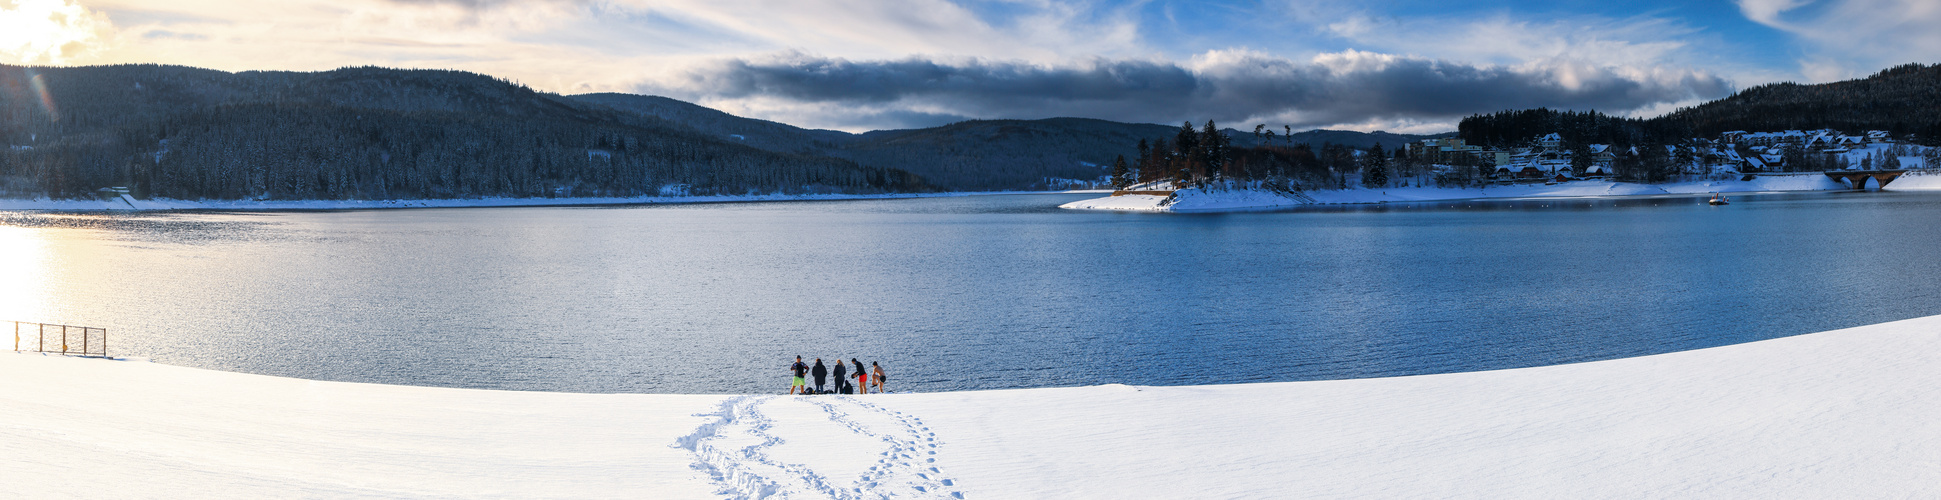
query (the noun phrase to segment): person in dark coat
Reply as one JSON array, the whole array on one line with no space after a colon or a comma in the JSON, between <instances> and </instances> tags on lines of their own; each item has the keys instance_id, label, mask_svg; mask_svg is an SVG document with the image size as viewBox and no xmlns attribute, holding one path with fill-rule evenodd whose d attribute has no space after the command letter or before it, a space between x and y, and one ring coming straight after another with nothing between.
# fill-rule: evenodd
<instances>
[{"instance_id":1,"label":"person in dark coat","mask_svg":"<svg viewBox=\"0 0 1941 500\"><path fill-rule=\"evenodd\" d=\"M822 360L817 358L810 372L813 378L815 393L823 393L826 378L828 371Z\"/></svg>"},{"instance_id":2,"label":"person in dark coat","mask_svg":"<svg viewBox=\"0 0 1941 500\"><path fill-rule=\"evenodd\" d=\"M845 363L839 360L834 365L833 372L835 383L835 392L839 394L845 394L849 392L846 390L847 384Z\"/></svg>"}]
</instances>

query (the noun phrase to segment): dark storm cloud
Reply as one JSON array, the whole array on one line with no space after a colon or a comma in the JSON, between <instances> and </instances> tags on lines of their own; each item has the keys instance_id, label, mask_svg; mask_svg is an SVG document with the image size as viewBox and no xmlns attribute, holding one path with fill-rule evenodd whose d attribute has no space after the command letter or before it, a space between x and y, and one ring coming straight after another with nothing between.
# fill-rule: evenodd
<instances>
[{"instance_id":1,"label":"dark storm cloud","mask_svg":"<svg viewBox=\"0 0 1941 500\"><path fill-rule=\"evenodd\" d=\"M872 108L923 108L933 113L988 118L1090 117L1126 121L1166 123L1203 119L1232 120L1292 117L1295 126L1319 126L1387 119L1444 120L1475 113L1539 107L1623 112L1665 103L1728 95L1733 87L1721 77L1701 72L1603 67L1567 62L1509 67L1484 66L1349 51L1305 62L1247 53L1209 53L1191 65L1135 60L1099 60L1063 66L981 61L947 62L918 58L889 61L858 61L793 55L762 61L734 59L704 67L665 88L642 89L698 98L768 98L804 103L850 105Z\"/></svg>"}]
</instances>

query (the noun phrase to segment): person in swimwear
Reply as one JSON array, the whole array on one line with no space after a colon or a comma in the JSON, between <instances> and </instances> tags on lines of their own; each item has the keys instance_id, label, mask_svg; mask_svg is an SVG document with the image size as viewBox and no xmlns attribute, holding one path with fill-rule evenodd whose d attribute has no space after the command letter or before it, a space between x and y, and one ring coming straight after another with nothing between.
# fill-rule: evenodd
<instances>
[{"instance_id":1,"label":"person in swimwear","mask_svg":"<svg viewBox=\"0 0 1941 500\"><path fill-rule=\"evenodd\" d=\"M886 381L886 376L881 366L877 362L871 361L873 382L879 394L886 392L883 386Z\"/></svg>"}]
</instances>

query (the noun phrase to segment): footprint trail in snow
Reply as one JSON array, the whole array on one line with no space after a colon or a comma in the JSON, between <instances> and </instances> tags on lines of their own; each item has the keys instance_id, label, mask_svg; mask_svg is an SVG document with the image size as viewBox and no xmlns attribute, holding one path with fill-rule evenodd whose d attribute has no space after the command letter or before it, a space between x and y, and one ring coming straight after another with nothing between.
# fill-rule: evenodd
<instances>
[{"instance_id":1,"label":"footprint trail in snow","mask_svg":"<svg viewBox=\"0 0 1941 500\"><path fill-rule=\"evenodd\" d=\"M713 418L672 445L692 452L695 469L706 473L720 488L717 493L733 499L929 499L964 499L955 482L939 467L936 454L941 442L919 417L877 406L855 397L830 395L805 397L739 396L722 401L716 412L698 415Z\"/></svg>"}]
</instances>

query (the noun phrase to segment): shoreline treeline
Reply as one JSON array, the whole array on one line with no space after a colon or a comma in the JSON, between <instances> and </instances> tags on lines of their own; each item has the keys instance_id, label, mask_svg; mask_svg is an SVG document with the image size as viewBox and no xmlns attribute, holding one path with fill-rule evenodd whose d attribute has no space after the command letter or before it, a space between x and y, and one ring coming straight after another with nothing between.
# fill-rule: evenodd
<instances>
[{"instance_id":1,"label":"shoreline treeline","mask_svg":"<svg viewBox=\"0 0 1941 500\"><path fill-rule=\"evenodd\" d=\"M1345 145L1323 143L1319 148L1289 140L1276 145L1271 137L1257 132L1257 146L1239 147L1210 120L1196 131L1191 122L1185 122L1171 138L1140 139L1135 156L1129 160L1121 156L1114 161L1110 174L1114 187L1121 189L1162 184L1180 188L1258 187L1279 190L1327 189L1345 187L1345 172L1360 171L1370 157L1385 166L1386 157L1379 142L1365 154Z\"/></svg>"}]
</instances>

